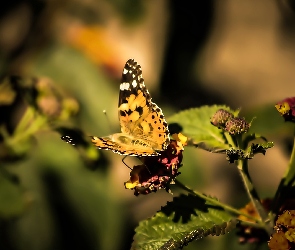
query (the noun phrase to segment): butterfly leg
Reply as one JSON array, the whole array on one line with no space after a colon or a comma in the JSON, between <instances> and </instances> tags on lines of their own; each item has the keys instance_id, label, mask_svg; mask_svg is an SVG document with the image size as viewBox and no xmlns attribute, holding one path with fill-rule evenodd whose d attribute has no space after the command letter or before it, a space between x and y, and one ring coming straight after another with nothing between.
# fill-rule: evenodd
<instances>
[{"instance_id":1,"label":"butterfly leg","mask_svg":"<svg viewBox=\"0 0 295 250\"><path fill-rule=\"evenodd\" d=\"M151 173L151 172L148 167L148 166L144 164L146 168L149 173L150 175Z\"/></svg>"},{"instance_id":2,"label":"butterfly leg","mask_svg":"<svg viewBox=\"0 0 295 250\"><path fill-rule=\"evenodd\" d=\"M133 169L131 168L126 164L124 160L125 160L125 157L126 159L128 155L125 155L122 159L123 164L131 170ZM150 174L151 174L151 173L147 165L144 164Z\"/></svg>"},{"instance_id":3,"label":"butterfly leg","mask_svg":"<svg viewBox=\"0 0 295 250\"><path fill-rule=\"evenodd\" d=\"M123 164L129 168L131 170L133 169L127 165L124 160L125 160L126 157L127 159L127 155L125 155L122 160Z\"/></svg>"}]
</instances>

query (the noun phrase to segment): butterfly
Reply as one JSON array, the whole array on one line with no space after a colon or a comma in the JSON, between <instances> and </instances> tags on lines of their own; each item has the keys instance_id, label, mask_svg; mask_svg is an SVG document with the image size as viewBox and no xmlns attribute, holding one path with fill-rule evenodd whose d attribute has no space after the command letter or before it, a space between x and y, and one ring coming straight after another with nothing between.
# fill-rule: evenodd
<instances>
[{"instance_id":1,"label":"butterfly","mask_svg":"<svg viewBox=\"0 0 295 250\"><path fill-rule=\"evenodd\" d=\"M156 156L166 149L170 141L169 136L168 124L167 123L161 109L156 104L151 101L151 97L144 83L141 67L133 59L129 59L126 63L122 75L122 80L120 86L118 109L119 120L121 128L121 133L117 133L104 137L100 137L92 136L92 143L100 149L112 150L114 152L122 155L139 156Z\"/></svg>"}]
</instances>

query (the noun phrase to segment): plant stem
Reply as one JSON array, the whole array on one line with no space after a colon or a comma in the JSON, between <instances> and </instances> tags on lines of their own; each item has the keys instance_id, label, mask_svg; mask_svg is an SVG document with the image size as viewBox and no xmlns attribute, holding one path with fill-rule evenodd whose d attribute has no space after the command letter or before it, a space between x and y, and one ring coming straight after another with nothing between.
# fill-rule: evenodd
<instances>
[{"instance_id":1,"label":"plant stem","mask_svg":"<svg viewBox=\"0 0 295 250\"><path fill-rule=\"evenodd\" d=\"M277 213L278 210L281 205L282 202L281 202L285 197L286 193L288 193L288 189L291 187L295 177L295 128L294 126L294 131L293 148L291 154L290 161L283 177L279 185L274 198L273 201L273 205L271 211L274 211L272 212Z\"/></svg>"},{"instance_id":2,"label":"plant stem","mask_svg":"<svg viewBox=\"0 0 295 250\"><path fill-rule=\"evenodd\" d=\"M238 162L238 166L237 166L243 181L245 188L250 199L257 212L261 219L264 224L264 227L270 236L271 235L273 230L273 225L270 225L270 223L265 223L270 220L260 201L261 200L257 192L253 186L251 178L248 171L248 160L239 160Z\"/></svg>"},{"instance_id":3,"label":"plant stem","mask_svg":"<svg viewBox=\"0 0 295 250\"><path fill-rule=\"evenodd\" d=\"M236 144L233 139L233 138L228 132L224 132L224 136L226 137L227 142L231 147L236 148Z\"/></svg>"},{"instance_id":4,"label":"plant stem","mask_svg":"<svg viewBox=\"0 0 295 250\"><path fill-rule=\"evenodd\" d=\"M260 227L265 227L264 223L258 218L252 216L248 214L244 213L237 209L236 209L217 200L209 197L199 192L193 190L181 183L180 181L176 180L175 179L175 184L179 187L185 190L191 194L195 196L197 196L204 199L205 200L212 203L213 204L223 208L225 210L233 213L237 215L242 215L248 218L256 223L260 225Z\"/></svg>"},{"instance_id":5,"label":"plant stem","mask_svg":"<svg viewBox=\"0 0 295 250\"><path fill-rule=\"evenodd\" d=\"M294 132L293 147L290 160L288 169L287 170L285 173L284 178L285 176L285 185L289 185L292 184L292 180L294 179L295 173L295 129ZM291 178L286 178L290 175L288 175L290 170L294 172L293 173L290 177Z\"/></svg>"}]
</instances>

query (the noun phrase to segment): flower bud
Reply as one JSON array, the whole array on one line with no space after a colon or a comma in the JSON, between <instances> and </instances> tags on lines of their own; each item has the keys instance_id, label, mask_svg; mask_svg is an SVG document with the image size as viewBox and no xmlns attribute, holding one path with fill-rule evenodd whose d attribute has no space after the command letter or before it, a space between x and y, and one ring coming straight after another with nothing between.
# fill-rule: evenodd
<instances>
[{"instance_id":1,"label":"flower bud","mask_svg":"<svg viewBox=\"0 0 295 250\"><path fill-rule=\"evenodd\" d=\"M238 160L241 159L245 159L243 150L239 149L228 149L230 150L226 150L226 157L227 155L226 160L230 161L229 162L229 163L233 163Z\"/></svg>"},{"instance_id":2,"label":"flower bud","mask_svg":"<svg viewBox=\"0 0 295 250\"><path fill-rule=\"evenodd\" d=\"M226 123L229 119L233 118L233 114L228 111L227 111L223 109L219 109L213 116L211 119L211 124L219 128L224 128Z\"/></svg>"},{"instance_id":3,"label":"flower bud","mask_svg":"<svg viewBox=\"0 0 295 250\"><path fill-rule=\"evenodd\" d=\"M241 134L242 133L246 133L250 127L250 124L243 118L235 117L237 118L232 118L226 122L225 129L227 132L233 135Z\"/></svg>"}]
</instances>

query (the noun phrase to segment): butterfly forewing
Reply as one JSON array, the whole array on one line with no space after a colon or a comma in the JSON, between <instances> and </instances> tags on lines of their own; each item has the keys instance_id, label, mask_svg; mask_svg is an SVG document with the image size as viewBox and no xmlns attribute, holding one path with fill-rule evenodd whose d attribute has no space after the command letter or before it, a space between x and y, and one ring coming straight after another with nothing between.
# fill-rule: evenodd
<instances>
[{"instance_id":1,"label":"butterfly forewing","mask_svg":"<svg viewBox=\"0 0 295 250\"><path fill-rule=\"evenodd\" d=\"M152 107L151 98L149 92L145 86L144 81L142 77L142 71L140 66L133 60L131 59L127 61L123 70L121 83L120 88L118 110L119 119L121 127L121 131L124 133L133 134L137 132L136 130L137 126L142 120L146 118L151 111Z\"/></svg>"},{"instance_id":2,"label":"butterfly forewing","mask_svg":"<svg viewBox=\"0 0 295 250\"><path fill-rule=\"evenodd\" d=\"M151 101L151 97L144 83L141 67L132 58L126 62L122 75L122 80L120 86L118 110L119 119L122 133L115 134L108 137L98 138L100 137L93 137L92 142L99 148L112 150L117 153L127 155L135 155L139 156L154 155L158 155L158 152L166 149L169 143L169 134L168 127L161 109L156 104Z\"/></svg>"}]
</instances>

